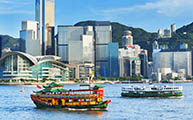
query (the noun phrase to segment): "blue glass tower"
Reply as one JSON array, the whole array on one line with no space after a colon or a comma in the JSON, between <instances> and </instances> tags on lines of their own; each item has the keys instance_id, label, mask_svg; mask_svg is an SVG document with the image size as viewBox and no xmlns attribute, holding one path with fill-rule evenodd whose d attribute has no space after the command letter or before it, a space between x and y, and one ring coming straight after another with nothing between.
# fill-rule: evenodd
<instances>
[{"instance_id":1,"label":"blue glass tower","mask_svg":"<svg viewBox=\"0 0 193 120\"><path fill-rule=\"evenodd\" d=\"M118 43L109 43L108 46L108 67L107 71L109 71L107 73L108 77L119 77L119 71L118 56L118 50L119 46L118 48Z\"/></svg>"}]
</instances>

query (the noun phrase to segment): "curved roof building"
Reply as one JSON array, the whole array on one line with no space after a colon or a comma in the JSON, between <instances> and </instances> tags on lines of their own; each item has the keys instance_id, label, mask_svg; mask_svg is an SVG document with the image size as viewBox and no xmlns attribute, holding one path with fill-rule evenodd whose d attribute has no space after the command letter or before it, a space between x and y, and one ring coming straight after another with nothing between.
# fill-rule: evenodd
<instances>
[{"instance_id":1,"label":"curved roof building","mask_svg":"<svg viewBox=\"0 0 193 120\"><path fill-rule=\"evenodd\" d=\"M46 56L40 56L36 57L22 52L9 52L2 56L2 57L0 60L0 75L1 79L9 79L7 80L14 79L35 79L39 80L48 79L52 79L67 80L69 75L69 71L67 66L63 63L58 61L56 61L60 59L60 57L50 55Z\"/></svg>"}]
</instances>

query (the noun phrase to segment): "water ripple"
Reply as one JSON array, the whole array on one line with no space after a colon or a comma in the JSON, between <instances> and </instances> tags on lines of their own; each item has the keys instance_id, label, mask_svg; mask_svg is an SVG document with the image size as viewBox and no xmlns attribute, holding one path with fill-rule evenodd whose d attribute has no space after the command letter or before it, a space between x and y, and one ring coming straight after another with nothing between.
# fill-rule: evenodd
<instances>
[{"instance_id":1,"label":"water ripple","mask_svg":"<svg viewBox=\"0 0 193 120\"><path fill-rule=\"evenodd\" d=\"M0 120L39 120L37 119L46 120L51 119L80 120L96 120L100 119L107 120L182 120L191 120L193 117L192 110L193 112L193 84L181 84L184 88L184 97L179 99L173 98L164 99L162 98L123 98L120 96L121 92L121 87L126 85L119 84L111 85L105 84L105 99L109 98L112 102L109 104L108 111L104 112L74 111L55 110L49 109L37 109L31 100L29 96L32 91L36 89L35 86L25 86L25 92L20 94L19 90L22 88L19 86L0 86ZM66 88L76 88L78 85L67 85Z\"/></svg>"}]
</instances>

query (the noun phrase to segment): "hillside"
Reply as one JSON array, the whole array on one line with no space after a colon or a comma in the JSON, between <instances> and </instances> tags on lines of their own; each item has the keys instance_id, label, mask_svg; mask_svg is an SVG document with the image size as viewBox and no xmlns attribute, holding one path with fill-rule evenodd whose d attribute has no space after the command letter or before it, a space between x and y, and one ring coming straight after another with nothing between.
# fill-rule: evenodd
<instances>
[{"instance_id":1,"label":"hillside","mask_svg":"<svg viewBox=\"0 0 193 120\"><path fill-rule=\"evenodd\" d=\"M4 35L0 35L0 36L2 40L2 49L7 48L11 48L11 50L16 51L20 51L22 48L21 49L22 45L21 45L24 41L20 39L11 37L12 36Z\"/></svg>"},{"instance_id":2,"label":"hillside","mask_svg":"<svg viewBox=\"0 0 193 120\"><path fill-rule=\"evenodd\" d=\"M185 25L177 30L176 32L179 33L187 32L188 33L193 33L193 21L191 24Z\"/></svg>"}]
</instances>

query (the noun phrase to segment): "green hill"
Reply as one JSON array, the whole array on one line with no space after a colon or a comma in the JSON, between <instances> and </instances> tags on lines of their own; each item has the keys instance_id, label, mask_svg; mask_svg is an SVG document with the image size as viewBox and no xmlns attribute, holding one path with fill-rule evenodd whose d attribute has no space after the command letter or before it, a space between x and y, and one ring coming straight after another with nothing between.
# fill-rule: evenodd
<instances>
[{"instance_id":1,"label":"green hill","mask_svg":"<svg viewBox=\"0 0 193 120\"><path fill-rule=\"evenodd\" d=\"M21 50L21 43L25 42L20 39L11 37L12 36L6 35L0 35L2 42L2 49L7 48L12 48L10 49L14 51Z\"/></svg>"},{"instance_id":2,"label":"green hill","mask_svg":"<svg viewBox=\"0 0 193 120\"><path fill-rule=\"evenodd\" d=\"M193 33L193 21L191 24L185 25L177 30L176 32L179 33L187 32L188 33Z\"/></svg>"}]
</instances>

